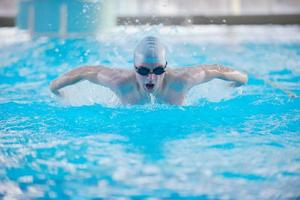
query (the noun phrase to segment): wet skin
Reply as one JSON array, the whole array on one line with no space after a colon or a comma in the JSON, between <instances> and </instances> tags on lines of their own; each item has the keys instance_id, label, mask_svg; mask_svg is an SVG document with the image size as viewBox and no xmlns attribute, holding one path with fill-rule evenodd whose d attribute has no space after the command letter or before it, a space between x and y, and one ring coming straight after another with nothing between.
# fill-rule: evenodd
<instances>
[{"instance_id":1,"label":"wet skin","mask_svg":"<svg viewBox=\"0 0 300 200\"><path fill-rule=\"evenodd\" d=\"M156 75L151 73L146 76L139 75L135 70L127 70L114 68L110 68L102 66L88 66L75 69L63 75L52 82L50 87L53 94L61 95L60 89L83 80L87 80L94 83L102 85L109 88L118 96L122 103L126 105L131 104L143 104L151 102L151 96L154 96L157 103L165 103L178 105L182 105L186 95L190 89L196 85L209 81L215 78L233 82L237 86L247 83L248 78L246 74L220 65L200 65L202 66L179 68L166 68L166 72L160 75ZM165 63L156 63L150 64L146 63L142 63L142 65L150 69L151 71L158 66L163 66Z\"/></svg>"}]
</instances>

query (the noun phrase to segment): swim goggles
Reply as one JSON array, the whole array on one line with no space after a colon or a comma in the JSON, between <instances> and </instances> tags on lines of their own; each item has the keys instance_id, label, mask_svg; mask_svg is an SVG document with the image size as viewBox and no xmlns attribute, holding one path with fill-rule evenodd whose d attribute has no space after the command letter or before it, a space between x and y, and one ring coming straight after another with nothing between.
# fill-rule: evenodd
<instances>
[{"instance_id":1,"label":"swim goggles","mask_svg":"<svg viewBox=\"0 0 300 200\"><path fill-rule=\"evenodd\" d=\"M164 73L165 72L166 65L167 67L167 61L165 65L165 66L158 66L152 70L151 70L148 68L143 66L137 67L135 65L136 72L141 75L144 76L148 76L150 74L160 75Z\"/></svg>"}]
</instances>

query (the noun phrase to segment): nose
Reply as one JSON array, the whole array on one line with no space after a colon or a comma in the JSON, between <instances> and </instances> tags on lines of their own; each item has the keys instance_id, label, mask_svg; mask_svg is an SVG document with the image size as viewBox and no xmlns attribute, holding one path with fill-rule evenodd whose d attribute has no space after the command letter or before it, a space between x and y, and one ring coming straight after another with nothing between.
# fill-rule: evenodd
<instances>
[{"instance_id":1,"label":"nose","mask_svg":"<svg viewBox=\"0 0 300 200\"><path fill-rule=\"evenodd\" d=\"M150 80L153 80L155 78L155 74L151 73L150 73L147 78Z\"/></svg>"}]
</instances>

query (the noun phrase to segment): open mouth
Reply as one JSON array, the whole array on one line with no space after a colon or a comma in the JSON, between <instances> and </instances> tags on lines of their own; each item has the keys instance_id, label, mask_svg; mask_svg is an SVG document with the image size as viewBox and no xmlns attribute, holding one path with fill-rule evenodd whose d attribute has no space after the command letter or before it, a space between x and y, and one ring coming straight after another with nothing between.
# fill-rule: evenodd
<instances>
[{"instance_id":1,"label":"open mouth","mask_svg":"<svg viewBox=\"0 0 300 200\"><path fill-rule=\"evenodd\" d=\"M148 83L145 85L148 90L153 90L154 86L154 84L152 83Z\"/></svg>"}]
</instances>

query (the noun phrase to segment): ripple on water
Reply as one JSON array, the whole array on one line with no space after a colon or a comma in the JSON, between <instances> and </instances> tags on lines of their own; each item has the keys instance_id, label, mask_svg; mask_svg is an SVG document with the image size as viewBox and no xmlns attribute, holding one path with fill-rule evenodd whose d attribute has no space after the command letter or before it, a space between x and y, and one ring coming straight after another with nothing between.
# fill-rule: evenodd
<instances>
[{"instance_id":1,"label":"ripple on water","mask_svg":"<svg viewBox=\"0 0 300 200\"><path fill-rule=\"evenodd\" d=\"M299 43L291 44L271 43L265 40L258 42L224 41L224 37L200 37L202 30L164 29L158 27L154 30L149 26L140 32L128 29L95 39L52 39L42 38L19 43L0 50L0 140L0 196L9 199L29 198L51 198L66 199L71 197L82 198L149 198L242 199L256 199L299 198L300 178L299 170L300 166L299 150L300 142L299 133L300 115L299 108L300 102L298 98L289 98L285 90L299 94ZM153 104L142 106L121 106L119 101L112 92L102 87L83 82L64 90L66 97L63 101L50 95L49 82L59 75L77 66L87 64L104 64L130 69L132 65L132 52L139 38L150 33L159 34L168 43L170 54L170 66L187 66L203 63L221 63L249 73L249 84L240 88L231 88L222 81L214 81L194 88L189 94L184 106L176 106Z\"/></svg>"}]
</instances>

